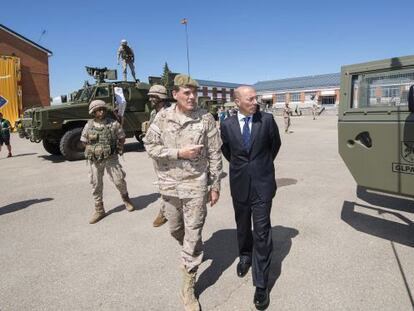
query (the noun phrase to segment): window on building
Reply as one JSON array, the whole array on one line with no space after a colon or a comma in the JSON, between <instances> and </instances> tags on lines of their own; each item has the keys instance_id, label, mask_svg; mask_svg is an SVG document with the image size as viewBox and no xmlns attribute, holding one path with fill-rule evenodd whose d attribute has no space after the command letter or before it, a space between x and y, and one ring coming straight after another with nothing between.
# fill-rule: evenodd
<instances>
[{"instance_id":1,"label":"window on building","mask_svg":"<svg viewBox=\"0 0 414 311\"><path fill-rule=\"evenodd\" d=\"M291 93L290 96L290 101L293 102L300 102L300 95L302 94L298 93Z\"/></svg>"},{"instance_id":2,"label":"window on building","mask_svg":"<svg viewBox=\"0 0 414 311\"><path fill-rule=\"evenodd\" d=\"M321 100L321 104L324 105L333 105L335 104L335 100L336 96L322 96Z\"/></svg>"},{"instance_id":3,"label":"window on building","mask_svg":"<svg viewBox=\"0 0 414 311\"><path fill-rule=\"evenodd\" d=\"M316 96L316 92L306 92L305 95L305 101L311 101L313 96Z\"/></svg>"},{"instance_id":4,"label":"window on building","mask_svg":"<svg viewBox=\"0 0 414 311\"><path fill-rule=\"evenodd\" d=\"M286 94L276 94L276 102L280 103L281 102L285 102Z\"/></svg>"},{"instance_id":5,"label":"window on building","mask_svg":"<svg viewBox=\"0 0 414 311\"><path fill-rule=\"evenodd\" d=\"M399 97L400 95L400 88L398 87L385 87L381 89L382 93L382 97Z\"/></svg>"}]
</instances>

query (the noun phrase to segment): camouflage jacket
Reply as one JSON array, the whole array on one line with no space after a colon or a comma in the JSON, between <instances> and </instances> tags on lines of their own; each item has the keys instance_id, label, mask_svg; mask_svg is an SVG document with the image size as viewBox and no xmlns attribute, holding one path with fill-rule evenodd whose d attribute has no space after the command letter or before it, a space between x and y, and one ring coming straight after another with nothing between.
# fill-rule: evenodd
<instances>
[{"instance_id":1,"label":"camouflage jacket","mask_svg":"<svg viewBox=\"0 0 414 311\"><path fill-rule=\"evenodd\" d=\"M222 170L221 148L222 142L213 117L204 110L196 109L187 115L176 112L175 103L172 106L164 109L158 113L149 128L144 140L146 150L155 163L155 169L157 174L159 187L161 194L173 196L181 198L193 198L205 195L209 187L218 191L220 190L220 177ZM192 160L178 158L178 150L186 146L203 144L204 145L199 156Z\"/></svg>"}]
</instances>

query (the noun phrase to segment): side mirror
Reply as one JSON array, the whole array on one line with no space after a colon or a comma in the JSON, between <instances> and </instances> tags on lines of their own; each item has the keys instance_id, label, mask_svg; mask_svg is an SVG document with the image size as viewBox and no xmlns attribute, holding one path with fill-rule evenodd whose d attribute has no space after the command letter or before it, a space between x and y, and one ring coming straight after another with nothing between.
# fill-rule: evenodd
<instances>
[{"instance_id":1,"label":"side mirror","mask_svg":"<svg viewBox=\"0 0 414 311\"><path fill-rule=\"evenodd\" d=\"M409 90L408 97L408 101L409 111L412 113L414 113L414 85L411 85Z\"/></svg>"}]
</instances>

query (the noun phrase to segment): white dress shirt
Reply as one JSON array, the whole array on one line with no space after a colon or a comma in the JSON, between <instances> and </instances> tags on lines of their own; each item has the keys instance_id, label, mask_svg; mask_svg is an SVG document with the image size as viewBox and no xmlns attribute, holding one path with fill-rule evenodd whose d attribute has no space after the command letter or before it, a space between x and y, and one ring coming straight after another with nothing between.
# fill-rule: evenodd
<instances>
[{"instance_id":1,"label":"white dress shirt","mask_svg":"<svg viewBox=\"0 0 414 311\"><path fill-rule=\"evenodd\" d=\"M243 135L243 129L245 122L244 118L246 117L250 117L248 125L249 127L250 132L251 134L252 126L252 121L253 115L248 115L246 116L239 112L238 110L237 114L240 127L241 132Z\"/></svg>"}]
</instances>

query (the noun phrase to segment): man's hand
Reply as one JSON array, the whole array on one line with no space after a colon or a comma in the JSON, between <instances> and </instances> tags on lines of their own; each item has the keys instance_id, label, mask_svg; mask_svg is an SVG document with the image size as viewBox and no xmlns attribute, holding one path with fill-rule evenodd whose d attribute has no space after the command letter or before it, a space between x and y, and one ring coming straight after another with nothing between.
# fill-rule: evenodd
<instances>
[{"instance_id":1,"label":"man's hand","mask_svg":"<svg viewBox=\"0 0 414 311\"><path fill-rule=\"evenodd\" d=\"M200 153L201 149L205 146L203 145L190 145L192 146L185 147L179 150L178 153L178 158L185 159L193 159L197 157Z\"/></svg>"},{"instance_id":2,"label":"man's hand","mask_svg":"<svg viewBox=\"0 0 414 311\"><path fill-rule=\"evenodd\" d=\"M209 194L210 204L212 206L216 204L219 199L220 194L219 191L213 190L211 190Z\"/></svg>"}]
</instances>

